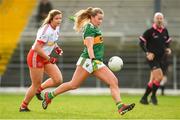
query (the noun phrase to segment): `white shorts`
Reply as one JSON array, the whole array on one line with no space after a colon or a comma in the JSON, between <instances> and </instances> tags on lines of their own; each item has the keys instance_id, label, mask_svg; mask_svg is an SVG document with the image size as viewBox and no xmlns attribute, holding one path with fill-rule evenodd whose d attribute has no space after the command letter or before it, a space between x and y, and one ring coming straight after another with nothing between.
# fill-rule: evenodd
<instances>
[{"instance_id":1,"label":"white shorts","mask_svg":"<svg viewBox=\"0 0 180 120\"><path fill-rule=\"evenodd\" d=\"M76 65L79 65L83 67L86 71L90 73L94 72L93 69L92 63L91 60L92 59L80 57L77 62ZM105 66L107 66L102 62L98 64L97 65L97 70Z\"/></svg>"}]
</instances>

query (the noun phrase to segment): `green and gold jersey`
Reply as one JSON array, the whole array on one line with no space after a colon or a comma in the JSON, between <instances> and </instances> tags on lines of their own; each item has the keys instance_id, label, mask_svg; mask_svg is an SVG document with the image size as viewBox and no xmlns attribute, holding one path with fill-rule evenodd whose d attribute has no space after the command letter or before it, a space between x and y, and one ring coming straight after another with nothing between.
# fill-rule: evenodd
<instances>
[{"instance_id":1,"label":"green and gold jersey","mask_svg":"<svg viewBox=\"0 0 180 120\"><path fill-rule=\"evenodd\" d=\"M84 26L83 33L83 40L85 40L85 38L89 37L93 37L94 39L93 47L95 58L101 61L103 61L104 51L104 46L103 42L102 33L99 28L96 27L90 23L88 23ZM81 53L81 57L88 58L89 58L89 56L88 51L86 45L85 47L82 54Z\"/></svg>"}]
</instances>

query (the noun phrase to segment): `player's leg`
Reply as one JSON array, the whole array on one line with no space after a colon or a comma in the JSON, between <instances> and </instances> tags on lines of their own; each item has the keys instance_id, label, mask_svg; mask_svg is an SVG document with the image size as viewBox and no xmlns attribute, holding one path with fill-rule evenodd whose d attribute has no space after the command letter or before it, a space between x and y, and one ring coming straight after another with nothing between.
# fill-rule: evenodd
<instances>
[{"instance_id":1,"label":"player's leg","mask_svg":"<svg viewBox=\"0 0 180 120\"><path fill-rule=\"evenodd\" d=\"M148 96L152 91L153 84L154 78L153 70L158 69L156 68L160 68L160 64L158 59L157 61L157 58L155 58L151 61L147 61L149 65L151 70L150 73L150 78L146 88L145 92L140 101L141 104L145 104L145 105L149 104L148 101Z\"/></svg>"},{"instance_id":2,"label":"player's leg","mask_svg":"<svg viewBox=\"0 0 180 120\"><path fill-rule=\"evenodd\" d=\"M148 97L152 90L153 80L153 75L151 71L150 73L150 78L146 88L145 92L140 101L140 103L145 105L149 104L148 99Z\"/></svg>"},{"instance_id":3,"label":"player's leg","mask_svg":"<svg viewBox=\"0 0 180 120\"><path fill-rule=\"evenodd\" d=\"M99 69L94 72L93 71L93 75L100 79L102 81L109 85L111 92L113 98L116 103L119 102L121 102L120 91L118 85L118 80L114 74L113 75L112 71L108 70L110 69L108 68L105 66Z\"/></svg>"},{"instance_id":4,"label":"player's leg","mask_svg":"<svg viewBox=\"0 0 180 120\"><path fill-rule=\"evenodd\" d=\"M30 75L32 83L30 87L29 87L27 91L24 99L22 103L21 104L20 108L20 112L24 112L29 111L28 106L29 102L31 101L40 85L41 85L41 80L42 82L43 76L44 68L29 68L30 72Z\"/></svg>"},{"instance_id":5,"label":"player's leg","mask_svg":"<svg viewBox=\"0 0 180 120\"><path fill-rule=\"evenodd\" d=\"M74 73L71 81L67 82L64 83L59 86L54 90L51 92L47 92L45 93L45 97L43 98L45 98L42 103L42 107L45 109L46 109L48 105L54 97L65 92L70 90L77 89L82 83L90 74L90 73L86 71L83 67L79 66L78 65Z\"/></svg>"},{"instance_id":6,"label":"player's leg","mask_svg":"<svg viewBox=\"0 0 180 120\"><path fill-rule=\"evenodd\" d=\"M59 69L56 64L46 64L44 68L45 73L50 77L51 78L49 78L41 84L41 85L38 89L36 95L36 96L39 100L43 100L43 98L41 96L41 91L45 89L50 87L54 87L60 85L62 83L63 79L61 71Z\"/></svg>"},{"instance_id":7,"label":"player's leg","mask_svg":"<svg viewBox=\"0 0 180 120\"><path fill-rule=\"evenodd\" d=\"M163 74L161 68L159 68L152 70L153 78L152 95L151 98L151 102L155 105L159 104L158 103L156 96L156 93L160 85L160 83L163 77Z\"/></svg>"},{"instance_id":8,"label":"player's leg","mask_svg":"<svg viewBox=\"0 0 180 120\"><path fill-rule=\"evenodd\" d=\"M167 78L168 66L167 57L165 57L161 62L161 68L163 73L163 77L160 83L161 93L161 95L164 95L164 91L166 82L167 82Z\"/></svg>"},{"instance_id":9,"label":"player's leg","mask_svg":"<svg viewBox=\"0 0 180 120\"><path fill-rule=\"evenodd\" d=\"M167 77L168 76L164 75L162 81L160 82L161 94L162 95L164 95L165 85L167 81Z\"/></svg>"},{"instance_id":10,"label":"player's leg","mask_svg":"<svg viewBox=\"0 0 180 120\"><path fill-rule=\"evenodd\" d=\"M103 67L93 72L93 76L94 75L102 81L109 85L109 86L111 93L112 96L117 106L118 110L118 112L122 115L127 112L131 110L132 110L135 105L134 103L129 105L127 105L123 104L120 96L120 91L118 85L118 80L114 74L109 70L110 69L106 66Z\"/></svg>"}]
</instances>

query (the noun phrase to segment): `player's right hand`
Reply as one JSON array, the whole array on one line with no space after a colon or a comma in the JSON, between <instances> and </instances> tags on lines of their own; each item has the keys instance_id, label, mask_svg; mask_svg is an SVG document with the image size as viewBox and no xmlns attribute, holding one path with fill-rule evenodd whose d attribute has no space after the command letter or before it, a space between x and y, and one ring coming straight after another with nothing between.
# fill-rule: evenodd
<instances>
[{"instance_id":1,"label":"player's right hand","mask_svg":"<svg viewBox=\"0 0 180 120\"><path fill-rule=\"evenodd\" d=\"M50 57L49 61L50 63L55 64L57 62L57 58L51 57Z\"/></svg>"},{"instance_id":2,"label":"player's right hand","mask_svg":"<svg viewBox=\"0 0 180 120\"><path fill-rule=\"evenodd\" d=\"M98 69L98 66L96 65L101 64L101 61L94 59L93 61L92 59L92 63L93 71L94 71Z\"/></svg>"},{"instance_id":3,"label":"player's right hand","mask_svg":"<svg viewBox=\"0 0 180 120\"><path fill-rule=\"evenodd\" d=\"M154 53L150 52L148 52L147 51L146 56L149 61L152 61L153 60L155 56Z\"/></svg>"},{"instance_id":4,"label":"player's right hand","mask_svg":"<svg viewBox=\"0 0 180 120\"><path fill-rule=\"evenodd\" d=\"M170 48L166 48L165 51L167 55L170 55L172 52Z\"/></svg>"}]
</instances>

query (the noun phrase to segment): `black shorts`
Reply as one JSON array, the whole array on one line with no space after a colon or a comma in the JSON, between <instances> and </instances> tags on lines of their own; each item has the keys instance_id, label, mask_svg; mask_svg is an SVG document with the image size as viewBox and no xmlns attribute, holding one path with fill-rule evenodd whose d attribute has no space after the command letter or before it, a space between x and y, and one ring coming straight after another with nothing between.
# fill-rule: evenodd
<instances>
[{"instance_id":1,"label":"black shorts","mask_svg":"<svg viewBox=\"0 0 180 120\"><path fill-rule=\"evenodd\" d=\"M149 65L151 70L152 70L156 69L161 68L161 61L156 59L155 59L151 61L147 60L147 61Z\"/></svg>"},{"instance_id":2,"label":"black shorts","mask_svg":"<svg viewBox=\"0 0 180 120\"><path fill-rule=\"evenodd\" d=\"M163 60L161 62L161 68L163 72L164 75L167 75L169 63L170 62L166 59L168 58L163 58Z\"/></svg>"},{"instance_id":3,"label":"black shorts","mask_svg":"<svg viewBox=\"0 0 180 120\"><path fill-rule=\"evenodd\" d=\"M147 60L149 65L151 69L152 70L156 69L161 68L163 72L163 74L166 74L168 68L168 64L167 61L162 58L153 58L155 59L151 61Z\"/></svg>"}]
</instances>

